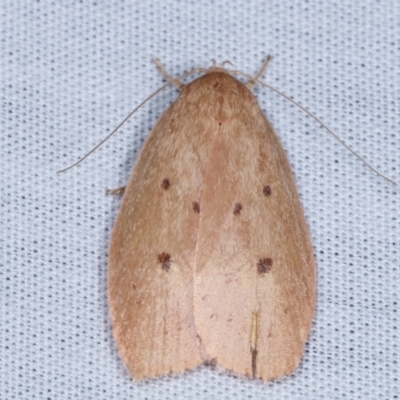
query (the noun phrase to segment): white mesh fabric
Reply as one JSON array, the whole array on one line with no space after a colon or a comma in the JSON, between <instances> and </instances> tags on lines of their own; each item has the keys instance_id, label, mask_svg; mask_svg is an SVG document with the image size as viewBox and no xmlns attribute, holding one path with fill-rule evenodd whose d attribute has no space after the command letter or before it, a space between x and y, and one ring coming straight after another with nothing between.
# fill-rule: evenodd
<instances>
[{"instance_id":1,"label":"white mesh fabric","mask_svg":"<svg viewBox=\"0 0 400 400\"><path fill-rule=\"evenodd\" d=\"M294 374L269 384L234 377L205 366L183 375L156 379L138 384L131 380L119 357L112 335L106 295L107 250L120 199L104 195L106 189L124 186L144 139L157 119L178 93L169 88L139 110L125 127L81 165L59 176L56 171L74 162L100 141L125 115L164 82L150 59L157 55L173 76L199 66L207 67L211 58L231 61L235 68L254 75L267 53L274 56L264 79L301 103L333 129L355 151L383 173L400 182L399 164L400 142L400 3L396 0L383 2L345 0L338 2L275 0L271 1L173 1L23 2L2 0L0 16L1 44L0 71L1 94L0 173L0 399L96 399L394 399L400 397L399 270L400 205L398 189L373 173L309 117L277 95L260 86L254 89L260 103L281 139L292 165L312 237L317 264L317 306L314 322L301 364Z\"/></svg>"}]
</instances>

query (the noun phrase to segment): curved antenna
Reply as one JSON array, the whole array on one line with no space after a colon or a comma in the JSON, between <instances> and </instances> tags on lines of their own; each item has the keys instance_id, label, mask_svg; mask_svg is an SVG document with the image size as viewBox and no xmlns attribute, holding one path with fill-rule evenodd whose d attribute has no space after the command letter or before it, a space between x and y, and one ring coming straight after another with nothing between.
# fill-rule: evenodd
<instances>
[{"instance_id":1,"label":"curved antenna","mask_svg":"<svg viewBox=\"0 0 400 400\"><path fill-rule=\"evenodd\" d=\"M64 169L57 171L57 173L62 173L74 167L79 164L83 161L103 144L115 133L116 133L127 120L141 107L152 98L174 82L170 81L165 84L158 89L149 96L143 101L132 111L126 116L118 126L99 143L86 154L76 162L68 167ZM182 79L189 75L199 72L203 72L208 71L203 68L196 68L176 78L176 80Z\"/></svg>"},{"instance_id":2,"label":"curved antenna","mask_svg":"<svg viewBox=\"0 0 400 400\"><path fill-rule=\"evenodd\" d=\"M324 128L339 142L350 152L375 173L394 185L397 185L397 183L381 173L373 167L366 161L354 151L329 128L319 119L312 114L312 113L295 101L283 93L266 83L260 80L255 81L255 78L251 76L240 71L230 71L230 73L239 74L245 77L251 81L259 83L264 86L283 97L284 98L299 108L307 114L317 122Z\"/></svg>"}]
</instances>

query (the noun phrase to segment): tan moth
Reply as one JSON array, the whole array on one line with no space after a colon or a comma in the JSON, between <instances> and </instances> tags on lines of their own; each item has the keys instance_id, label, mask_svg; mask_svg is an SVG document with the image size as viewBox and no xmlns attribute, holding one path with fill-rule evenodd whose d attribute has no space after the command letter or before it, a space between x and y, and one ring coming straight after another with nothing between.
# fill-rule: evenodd
<instances>
[{"instance_id":1,"label":"tan moth","mask_svg":"<svg viewBox=\"0 0 400 400\"><path fill-rule=\"evenodd\" d=\"M125 190L120 210L113 231L109 255L108 294L114 334L121 357L134 378L138 379L185 371L204 363L211 363L236 374L267 380L275 379L292 372L299 363L312 321L315 302L315 265L310 237L289 163L278 138L250 90L262 72L246 84L241 83L225 68L213 66L202 76L185 85L173 80L182 89L179 97L161 116L144 144Z\"/></svg>"}]
</instances>

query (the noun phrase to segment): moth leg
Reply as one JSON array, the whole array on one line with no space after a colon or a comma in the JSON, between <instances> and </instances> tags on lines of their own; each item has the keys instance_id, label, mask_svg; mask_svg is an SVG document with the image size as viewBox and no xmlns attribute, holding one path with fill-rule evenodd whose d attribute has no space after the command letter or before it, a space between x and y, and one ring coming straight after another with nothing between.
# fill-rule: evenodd
<instances>
[{"instance_id":1,"label":"moth leg","mask_svg":"<svg viewBox=\"0 0 400 400\"><path fill-rule=\"evenodd\" d=\"M116 189L108 189L106 192L107 195L123 195L125 190L126 186L121 187Z\"/></svg>"},{"instance_id":2,"label":"moth leg","mask_svg":"<svg viewBox=\"0 0 400 400\"><path fill-rule=\"evenodd\" d=\"M178 79L174 78L166 72L161 62L158 58L154 58L154 61L157 67L165 79L172 84L179 90L181 90L185 85Z\"/></svg>"},{"instance_id":3,"label":"moth leg","mask_svg":"<svg viewBox=\"0 0 400 400\"><path fill-rule=\"evenodd\" d=\"M264 73L268 65L268 64L272 58L271 54L270 56L269 54L266 59L264 61L259 71L254 78L253 78L246 83L246 85L250 90L254 90L253 89L258 80Z\"/></svg>"}]
</instances>

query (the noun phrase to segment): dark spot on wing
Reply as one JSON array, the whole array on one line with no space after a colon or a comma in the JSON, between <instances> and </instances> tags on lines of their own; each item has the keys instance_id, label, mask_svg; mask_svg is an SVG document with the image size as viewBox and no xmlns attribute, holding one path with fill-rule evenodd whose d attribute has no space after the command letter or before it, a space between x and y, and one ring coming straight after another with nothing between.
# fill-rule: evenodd
<instances>
[{"instance_id":1,"label":"dark spot on wing","mask_svg":"<svg viewBox=\"0 0 400 400\"><path fill-rule=\"evenodd\" d=\"M199 213L200 213L200 204L197 202L192 202L192 207L194 212Z\"/></svg>"},{"instance_id":2,"label":"dark spot on wing","mask_svg":"<svg viewBox=\"0 0 400 400\"><path fill-rule=\"evenodd\" d=\"M171 258L170 254L164 252L158 255L158 262L160 263L163 270L167 271L170 269L171 263Z\"/></svg>"},{"instance_id":3,"label":"dark spot on wing","mask_svg":"<svg viewBox=\"0 0 400 400\"><path fill-rule=\"evenodd\" d=\"M236 203L234 208L233 213L235 215L239 215L243 207L242 206L240 203Z\"/></svg>"},{"instance_id":4,"label":"dark spot on wing","mask_svg":"<svg viewBox=\"0 0 400 400\"><path fill-rule=\"evenodd\" d=\"M272 191L271 187L269 185L265 185L267 186L264 186L263 190L263 194L267 197L271 195Z\"/></svg>"},{"instance_id":5,"label":"dark spot on wing","mask_svg":"<svg viewBox=\"0 0 400 400\"><path fill-rule=\"evenodd\" d=\"M257 264L257 270L260 275L262 275L271 271L272 267L272 259L270 258L261 258Z\"/></svg>"},{"instance_id":6,"label":"dark spot on wing","mask_svg":"<svg viewBox=\"0 0 400 400\"><path fill-rule=\"evenodd\" d=\"M170 182L168 178L164 178L162 182L161 186L164 190L168 190L171 185Z\"/></svg>"}]
</instances>

